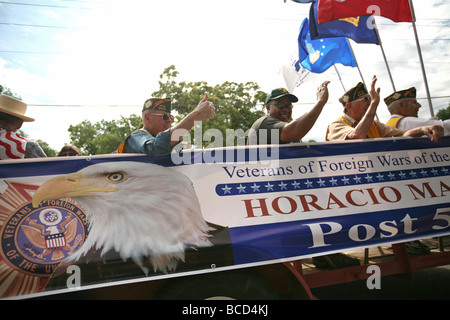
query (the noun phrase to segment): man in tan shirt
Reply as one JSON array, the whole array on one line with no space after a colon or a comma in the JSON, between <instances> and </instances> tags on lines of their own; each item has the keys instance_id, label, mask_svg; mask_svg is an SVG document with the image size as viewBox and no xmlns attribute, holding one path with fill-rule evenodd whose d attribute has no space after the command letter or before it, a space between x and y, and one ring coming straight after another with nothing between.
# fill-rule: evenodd
<instances>
[{"instance_id":1,"label":"man in tan shirt","mask_svg":"<svg viewBox=\"0 0 450 320\"><path fill-rule=\"evenodd\" d=\"M408 130L400 130L386 125L374 119L380 100L379 93L380 89L374 89L377 79L374 75L371 85L370 94L361 82L344 94L339 100L344 105L344 115L331 123L328 127L326 138L327 141L390 137L406 136L415 137L428 136L433 142L437 142L439 138L443 136L444 132L443 128L438 125L422 126Z\"/></svg>"},{"instance_id":2,"label":"man in tan shirt","mask_svg":"<svg viewBox=\"0 0 450 320\"><path fill-rule=\"evenodd\" d=\"M443 136L444 131L442 127L437 125L427 126L423 126L406 131L388 126L374 119L380 99L380 88L374 89L377 79L375 75L372 80L370 94L366 89L363 83L359 83L354 87L345 93L339 100L344 105L344 114L328 126L326 137L327 141L391 137L405 136L418 137L425 135L429 137L432 141L437 142L439 138ZM359 265L358 261L341 253L331 255L318 257L313 258L313 263L320 267L326 267L333 264L340 266L346 266Z\"/></svg>"}]
</instances>

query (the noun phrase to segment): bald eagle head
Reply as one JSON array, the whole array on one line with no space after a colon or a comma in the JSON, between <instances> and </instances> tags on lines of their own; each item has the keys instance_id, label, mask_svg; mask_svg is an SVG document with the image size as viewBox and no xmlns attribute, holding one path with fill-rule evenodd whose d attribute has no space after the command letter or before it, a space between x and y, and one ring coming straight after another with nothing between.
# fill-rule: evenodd
<instances>
[{"instance_id":1,"label":"bald eagle head","mask_svg":"<svg viewBox=\"0 0 450 320\"><path fill-rule=\"evenodd\" d=\"M92 249L101 250L102 254L110 250L116 250L122 259L132 258L138 265L142 265L143 258L149 259L155 271L175 270L178 259L183 261L186 247L203 247L212 245L208 239L210 229L201 214L201 208L191 181L185 175L172 169L153 164L124 161L117 161L91 165L75 173L59 176L47 181L39 187L33 198L33 206L37 207L41 201L57 199L71 198L84 208L90 225L88 237L80 249L68 259L75 261Z\"/></svg>"}]
</instances>

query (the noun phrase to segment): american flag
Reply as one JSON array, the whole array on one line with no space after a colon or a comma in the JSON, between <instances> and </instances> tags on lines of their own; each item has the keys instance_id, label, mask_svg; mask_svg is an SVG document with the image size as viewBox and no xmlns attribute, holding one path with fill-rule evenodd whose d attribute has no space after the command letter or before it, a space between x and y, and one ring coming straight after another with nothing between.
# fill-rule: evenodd
<instances>
[{"instance_id":1,"label":"american flag","mask_svg":"<svg viewBox=\"0 0 450 320\"><path fill-rule=\"evenodd\" d=\"M66 243L65 238L63 233L56 233L58 234L53 234L46 236L45 237L45 238L47 249L50 249L55 250L60 249L65 246Z\"/></svg>"}]
</instances>

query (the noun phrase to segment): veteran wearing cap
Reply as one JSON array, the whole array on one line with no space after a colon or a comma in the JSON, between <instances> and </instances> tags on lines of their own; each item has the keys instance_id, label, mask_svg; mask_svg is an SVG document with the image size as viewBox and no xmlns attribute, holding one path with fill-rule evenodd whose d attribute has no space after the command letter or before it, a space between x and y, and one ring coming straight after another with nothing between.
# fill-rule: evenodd
<instances>
[{"instance_id":1,"label":"veteran wearing cap","mask_svg":"<svg viewBox=\"0 0 450 320\"><path fill-rule=\"evenodd\" d=\"M119 147L116 153L142 153L153 157L166 155L171 153L173 147L179 143L184 135L193 127L196 121L201 121L213 118L215 113L215 109L213 103L208 100L208 95L206 92L204 97L199 103L196 108L171 129L174 118L171 114L171 104L172 102L170 98L151 98L145 101L142 112L143 128L131 133Z\"/></svg>"},{"instance_id":2,"label":"veteran wearing cap","mask_svg":"<svg viewBox=\"0 0 450 320\"><path fill-rule=\"evenodd\" d=\"M407 130L423 126L439 125L443 127L445 136L450 136L450 120L424 119L418 118L418 111L422 105L416 99L416 87L411 87L411 88L393 93L384 99L389 111L391 114L391 118L385 123L388 125L403 130Z\"/></svg>"},{"instance_id":3,"label":"veteran wearing cap","mask_svg":"<svg viewBox=\"0 0 450 320\"><path fill-rule=\"evenodd\" d=\"M380 88L374 89L377 79L374 75L371 84L370 94L362 82L359 83L344 94L339 100L344 107L344 114L328 126L326 137L327 141L359 139L402 136L419 137L425 135L435 142L442 136L443 132L438 126L424 126L408 130L402 130L388 126L374 119L380 99Z\"/></svg>"},{"instance_id":4,"label":"veteran wearing cap","mask_svg":"<svg viewBox=\"0 0 450 320\"><path fill-rule=\"evenodd\" d=\"M0 160L46 157L44 152L37 142L25 138L16 133L22 126L24 122L31 122L35 120L25 115L27 108L27 104L10 96L1 94L0 95Z\"/></svg>"},{"instance_id":5,"label":"veteran wearing cap","mask_svg":"<svg viewBox=\"0 0 450 320\"><path fill-rule=\"evenodd\" d=\"M313 108L308 112L295 120L291 121L293 102L297 102L298 98L283 88L279 88L272 90L265 101L267 115L262 117L255 121L249 131L248 144L284 144L294 142L298 142L308 133L315 123L328 99L328 85L329 81L325 81L317 88L317 101Z\"/></svg>"}]
</instances>

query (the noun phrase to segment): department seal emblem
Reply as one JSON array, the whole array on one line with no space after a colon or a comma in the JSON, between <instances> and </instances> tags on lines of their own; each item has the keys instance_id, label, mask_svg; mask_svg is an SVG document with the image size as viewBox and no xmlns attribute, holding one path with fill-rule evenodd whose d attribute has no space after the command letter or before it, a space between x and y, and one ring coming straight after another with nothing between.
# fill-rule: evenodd
<instances>
[{"instance_id":1,"label":"department seal emblem","mask_svg":"<svg viewBox=\"0 0 450 320\"><path fill-rule=\"evenodd\" d=\"M39 186L13 183L8 183L8 188L0 197L0 201L15 199L6 210L0 205L0 214L2 225L0 232L1 240L0 252L2 259L0 267L0 279L3 273L17 274L16 278L25 283L25 277L39 278L41 287L52 274L60 262L78 250L85 240L88 232L88 226L84 209L71 199L44 201L36 209L32 205L32 195ZM35 288L28 293L35 292ZM4 267L5 263L9 268ZM5 284L0 284L0 288ZM11 194L15 195L12 199Z\"/></svg>"}]
</instances>

